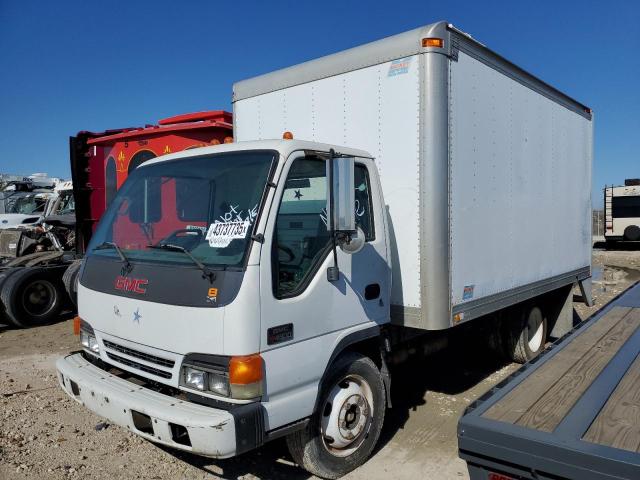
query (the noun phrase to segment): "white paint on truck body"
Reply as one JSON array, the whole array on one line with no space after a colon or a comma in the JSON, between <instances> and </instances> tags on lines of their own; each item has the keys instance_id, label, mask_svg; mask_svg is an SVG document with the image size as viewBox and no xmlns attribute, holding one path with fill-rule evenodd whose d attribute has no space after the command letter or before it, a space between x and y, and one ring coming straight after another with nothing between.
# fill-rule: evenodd
<instances>
[{"instance_id":1,"label":"white paint on truck body","mask_svg":"<svg viewBox=\"0 0 640 480\"><path fill-rule=\"evenodd\" d=\"M406 71L391 76L393 61L249 98L235 103L235 138L240 141L280 138L285 131L292 131L294 138L338 145L347 145L370 152L374 156L379 173L386 204L396 238L403 238L395 253L391 299L392 304L420 307L419 234L419 126L420 114L419 55L405 58Z\"/></svg>"},{"instance_id":2,"label":"white paint on truck body","mask_svg":"<svg viewBox=\"0 0 640 480\"><path fill-rule=\"evenodd\" d=\"M415 43L412 49L403 34L234 84L234 136L241 141L282 137L284 131L291 131L295 138L353 146L372 153L379 172L388 214L392 271L391 305L404 313L393 322L428 330L451 328L456 312L465 320L499 309L524 290L533 291L532 285L588 275L591 261L591 217L592 119L590 110L503 59L449 26L442 24L412 31ZM443 36L448 54L420 46L421 37ZM396 44L396 58L383 43ZM491 303L496 296L501 296L502 305Z\"/></svg>"}]
</instances>

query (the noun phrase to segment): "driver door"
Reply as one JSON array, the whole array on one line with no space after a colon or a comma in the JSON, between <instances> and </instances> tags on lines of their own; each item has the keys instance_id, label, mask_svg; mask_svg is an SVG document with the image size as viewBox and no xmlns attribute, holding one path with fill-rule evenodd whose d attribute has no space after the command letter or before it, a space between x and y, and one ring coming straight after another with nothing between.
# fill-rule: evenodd
<instances>
[{"instance_id":1,"label":"driver door","mask_svg":"<svg viewBox=\"0 0 640 480\"><path fill-rule=\"evenodd\" d=\"M390 285L390 268L386 260L385 222L377 182L372 185L374 162L369 159L356 159L355 174L356 203L355 207L357 224L365 233L366 243L360 251L350 255L336 248L340 277L335 283L327 280L327 268L333 265L332 241L326 225L327 180L326 175L326 160L313 156L299 156L288 162L283 172L287 180L280 183L273 208L278 210L268 223L261 261L261 350L266 363L268 398L277 404L281 394L283 402L289 403L292 386L301 396L308 396L310 402L297 402L279 413L293 420L309 413L304 410L313 406L318 384L333 350L341 338L351 332L377 326L387 320Z\"/></svg>"}]
</instances>

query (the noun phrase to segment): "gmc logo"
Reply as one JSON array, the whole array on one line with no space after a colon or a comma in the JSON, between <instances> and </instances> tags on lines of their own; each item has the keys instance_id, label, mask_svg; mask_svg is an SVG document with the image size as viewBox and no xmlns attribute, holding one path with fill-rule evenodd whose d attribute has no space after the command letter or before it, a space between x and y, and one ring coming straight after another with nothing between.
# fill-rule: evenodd
<instances>
[{"instance_id":1,"label":"gmc logo","mask_svg":"<svg viewBox=\"0 0 640 480\"><path fill-rule=\"evenodd\" d=\"M148 280L144 279L129 278L122 276L118 276L115 281L115 288L119 290L141 294L146 294L146 287L149 283Z\"/></svg>"}]
</instances>

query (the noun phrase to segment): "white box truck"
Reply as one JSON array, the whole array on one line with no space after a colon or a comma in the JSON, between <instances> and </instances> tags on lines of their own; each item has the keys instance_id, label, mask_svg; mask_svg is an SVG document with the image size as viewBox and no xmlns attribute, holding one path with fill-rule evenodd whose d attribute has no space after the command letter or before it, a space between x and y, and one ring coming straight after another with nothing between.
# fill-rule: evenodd
<instances>
[{"instance_id":1,"label":"white box truck","mask_svg":"<svg viewBox=\"0 0 640 480\"><path fill-rule=\"evenodd\" d=\"M375 447L390 400L390 364L418 344L429 350L445 345L450 331L482 325L513 360L527 361L543 350L548 331L558 336L571 328L571 288L577 281L589 302L592 134L592 111L445 23L441 22L234 85L235 143L191 150L150 160L131 174L97 227L80 273L78 330L83 350L57 361L61 388L88 408L154 442L217 458L231 457L285 435L295 462L320 477L337 478L363 463Z\"/></svg>"}]
</instances>

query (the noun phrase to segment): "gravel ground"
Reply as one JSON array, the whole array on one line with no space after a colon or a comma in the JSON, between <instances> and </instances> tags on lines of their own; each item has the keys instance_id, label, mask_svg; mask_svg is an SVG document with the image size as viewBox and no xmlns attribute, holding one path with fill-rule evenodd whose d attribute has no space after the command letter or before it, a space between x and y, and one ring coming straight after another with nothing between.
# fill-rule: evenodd
<instances>
[{"instance_id":1,"label":"gravel ground","mask_svg":"<svg viewBox=\"0 0 640 480\"><path fill-rule=\"evenodd\" d=\"M70 319L55 324L26 330L0 329L0 479L125 478L169 479L183 478L232 479L310 478L308 474L294 466L282 440L273 442L260 449L230 460L216 461L156 446L117 426L108 424L67 397L58 386L54 371L55 360L61 355L77 348L77 337L72 336ZM388 413L378 449L371 460L346 478L360 480L419 478L468 478L465 465L457 456L456 427L457 420L468 404L517 368L515 364L506 364L473 350L467 343L459 342L443 353L421 360L411 360L395 371L392 395L394 406ZM607 251L595 249L593 258L595 307L589 308L576 304L576 312L584 319L640 278L640 251Z\"/></svg>"}]
</instances>

